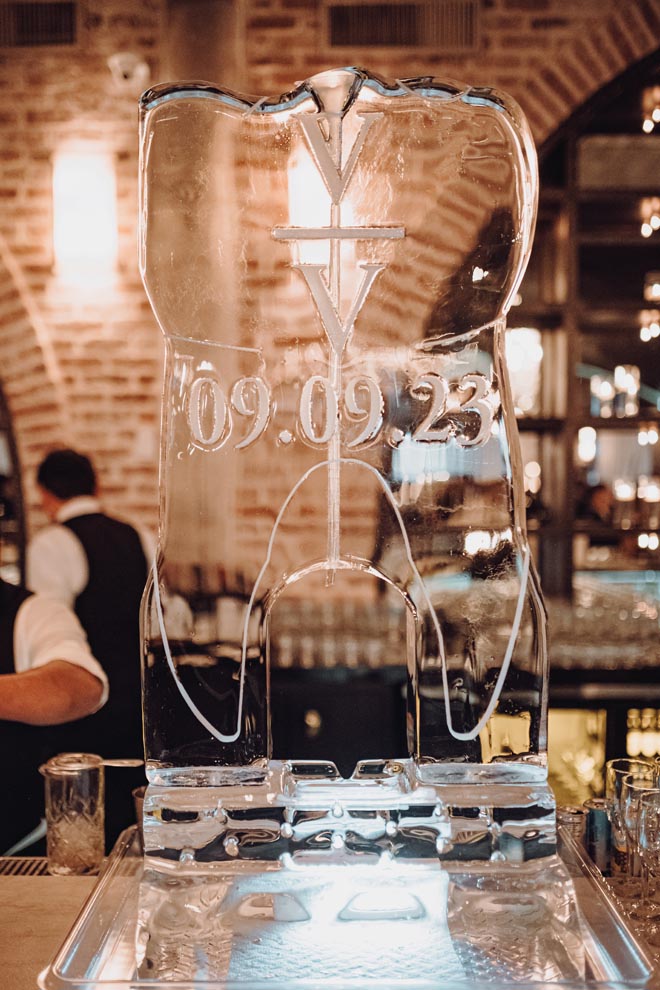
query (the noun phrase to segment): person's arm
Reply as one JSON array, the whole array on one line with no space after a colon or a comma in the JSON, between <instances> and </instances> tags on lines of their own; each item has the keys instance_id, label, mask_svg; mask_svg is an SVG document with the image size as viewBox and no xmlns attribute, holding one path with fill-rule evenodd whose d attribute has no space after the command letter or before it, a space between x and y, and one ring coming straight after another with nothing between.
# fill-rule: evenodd
<instances>
[{"instance_id":1,"label":"person's arm","mask_svg":"<svg viewBox=\"0 0 660 990\"><path fill-rule=\"evenodd\" d=\"M0 676L0 718L38 725L57 724L92 714L105 704L108 694L108 679L103 669L91 652L84 632L75 614L61 602L34 594L22 603L17 613L14 628L14 659L15 673Z\"/></svg>"},{"instance_id":2,"label":"person's arm","mask_svg":"<svg viewBox=\"0 0 660 990\"><path fill-rule=\"evenodd\" d=\"M101 703L104 691L103 681L79 665L62 660L53 660L42 666L19 673L0 675L0 719L21 722L32 725L54 725L81 718L96 711Z\"/></svg>"}]
</instances>

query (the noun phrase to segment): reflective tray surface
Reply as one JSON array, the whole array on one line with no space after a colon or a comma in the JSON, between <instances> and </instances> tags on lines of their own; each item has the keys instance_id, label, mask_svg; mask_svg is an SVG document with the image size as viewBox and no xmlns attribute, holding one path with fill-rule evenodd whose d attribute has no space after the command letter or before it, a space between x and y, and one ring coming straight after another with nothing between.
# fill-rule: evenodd
<instances>
[{"instance_id":1,"label":"reflective tray surface","mask_svg":"<svg viewBox=\"0 0 660 990\"><path fill-rule=\"evenodd\" d=\"M601 990L653 986L652 960L627 926L598 871L568 834L560 834L561 856L550 864L502 864L493 870L458 862L452 869L412 864L403 869L377 866L322 866L280 869L277 863L235 863L210 870L157 872L145 865L137 828L122 834L102 876L55 959L39 978L41 990L319 990L432 990L459 988Z\"/></svg>"}]
</instances>

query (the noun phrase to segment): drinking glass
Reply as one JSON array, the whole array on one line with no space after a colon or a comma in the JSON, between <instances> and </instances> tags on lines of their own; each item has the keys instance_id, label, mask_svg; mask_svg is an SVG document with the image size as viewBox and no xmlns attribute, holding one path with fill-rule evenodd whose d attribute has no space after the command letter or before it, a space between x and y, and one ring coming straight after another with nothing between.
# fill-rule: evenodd
<instances>
[{"instance_id":1,"label":"drinking glass","mask_svg":"<svg viewBox=\"0 0 660 990\"><path fill-rule=\"evenodd\" d=\"M96 754L78 753L63 753L52 758L39 769L45 779L45 803L47 826L47 853L49 873L56 875L80 875L97 873L104 858L105 837L104 832L104 767L102 758Z\"/></svg>"},{"instance_id":2,"label":"drinking glass","mask_svg":"<svg viewBox=\"0 0 660 990\"><path fill-rule=\"evenodd\" d=\"M626 835L626 840L630 858L628 870L634 876L639 876L639 865L635 853L637 847L639 824L639 807L641 796L646 793L656 790L657 774L651 766L642 769L638 768L622 777L620 793L620 806L621 816Z\"/></svg>"},{"instance_id":3,"label":"drinking glass","mask_svg":"<svg viewBox=\"0 0 660 990\"><path fill-rule=\"evenodd\" d=\"M648 880L645 876L647 872L639 854L640 830L640 813L641 801L644 796L660 792L655 785L657 779L654 770L641 772L637 771L624 775L621 787L621 812L626 834L628 849L628 868L631 876L640 878L641 886L641 900L636 904L631 905L628 911L629 916L636 920L645 920L653 915L655 910L650 904L648 897Z\"/></svg>"},{"instance_id":4,"label":"drinking glass","mask_svg":"<svg viewBox=\"0 0 660 990\"><path fill-rule=\"evenodd\" d=\"M646 776L653 785L657 778L657 772L652 762L641 759L624 757L611 760L606 763L605 780L605 796L608 814L612 829L613 857L613 885L620 897L633 897L639 894L639 882L631 878L629 867L629 848L621 804L621 797L623 781L627 774L636 773L641 777Z\"/></svg>"},{"instance_id":5,"label":"drinking glass","mask_svg":"<svg viewBox=\"0 0 660 990\"><path fill-rule=\"evenodd\" d=\"M642 898L639 906L645 913L639 919L646 922L643 934L646 941L651 946L660 947L660 906L651 899L650 878L660 876L660 789L653 789L641 795L639 805L638 850L642 865Z\"/></svg>"}]
</instances>

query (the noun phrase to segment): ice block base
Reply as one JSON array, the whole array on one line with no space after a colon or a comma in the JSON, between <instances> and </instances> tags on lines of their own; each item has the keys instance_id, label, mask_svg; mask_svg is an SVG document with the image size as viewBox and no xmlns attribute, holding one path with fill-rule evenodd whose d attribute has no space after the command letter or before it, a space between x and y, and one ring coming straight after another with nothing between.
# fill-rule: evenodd
<instances>
[{"instance_id":1,"label":"ice block base","mask_svg":"<svg viewBox=\"0 0 660 990\"><path fill-rule=\"evenodd\" d=\"M150 784L145 797L143 824L146 856L151 865L172 868L176 863L187 869L235 860L293 860L297 865L322 863L413 860L523 862L556 854L555 801L542 772L533 767L525 781L508 779L505 768L498 778L486 768L481 777L474 768L417 768L412 760L360 762L352 778L342 779L331 762L271 762L266 770L255 773L251 782L232 779L230 770L206 787Z\"/></svg>"},{"instance_id":2,"label":"ice block base","mask_svg":"<svg viewBox=\"0 0 660 990\"><path fill-rule=\"evenodd\" d=\"M233 862L193 871L152 869L144 859L136 830L122 836L106 870L57 956L39 978L41 990L286 990L316 990L327 983L337 990L436 990L450 986L473 990L487 986L499 990L606 990L647 986L652 976L652 963L622 918L600 875L575 843L560 830L559 855L527 863L448 864L383 862L346 869L330 865L299 869L277 863Z\"/></svg>"}]
</instances>

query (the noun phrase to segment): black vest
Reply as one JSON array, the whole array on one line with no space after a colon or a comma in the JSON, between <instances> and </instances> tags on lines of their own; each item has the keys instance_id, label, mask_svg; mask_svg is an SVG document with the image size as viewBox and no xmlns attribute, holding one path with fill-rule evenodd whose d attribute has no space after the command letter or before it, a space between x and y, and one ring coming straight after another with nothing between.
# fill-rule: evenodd
<instances>
[{"instance_id":1,"label":"black vest","mask_svg":"<svg viewBox=\"0 0 660 990\"><path fill-rule=\"evenodd\" d=\"M0 820L0 856L38 825L44 814L44 783L38 769L47 752L47 732L42 728L11 721L0 720L0 752L4 754L2 777L2 792ZM14 638L14 627L18 610L31 593L25 589L13 586L0 579L0 674L15 673Z\"/></svg>"},{"instance_id":2,"label":"black vest","mask_svg":"<svg viewBox=\"0 0 660 990\"><path fill-rule=\"evenodd\" d=\"M108 702L98 713L67 726L67 736L87 743L83 748L106 757L141 757L143 753L141 711L141 689L139 619L140 602L146 582L147 566L139 535L131 526L100 513L77 516L63 524L78 537L86 556L88 567L88 583L75 601L74 610L88 638L91 651L104 668L109 681L110 690Z\"/></svg>"},{"instance_id":3,"label":"black vest","mask_svg":"<svg viewBox=\"0 0 660 990\"><path fill-rule=\"evenodd\" d=\"M139 625L140 604L147 577L147 564L138 533L129 525L101 513L77 516L63 524L76 535L84 550L88 566L88 583L75 601L75 611L86 633L92 652L105 670L109 683L109 699L98 713L61 727L59 750L94 752L106 758L143 758L141 695L141 655ZM119 831L134 821L134 808L131 790L145 782L144 770L106 769L106 836L108 848L113 844Z\"/></svg>"}]
</instances>

